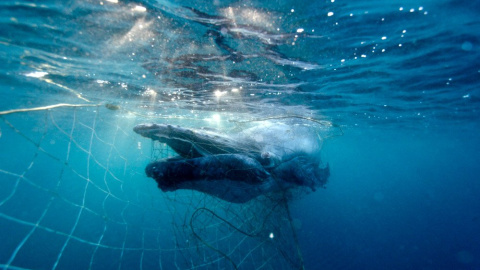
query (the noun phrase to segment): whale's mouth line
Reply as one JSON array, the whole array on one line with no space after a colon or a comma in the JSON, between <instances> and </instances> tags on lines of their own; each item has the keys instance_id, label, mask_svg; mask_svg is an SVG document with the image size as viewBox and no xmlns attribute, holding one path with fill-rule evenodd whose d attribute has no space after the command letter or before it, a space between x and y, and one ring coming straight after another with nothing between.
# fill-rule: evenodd
<instances>
[{"instance_id":1,"label":"whale's mouth line","mask_svg":"<svg viewBox=\"0 0 480 270\"><path fill-rule=\"evenodd\" d=\"M261 166L258 161L245 155L239 154L220 154L202 157L192 158L186 158L178 157L162 159L151 163L146 167L146 172L147 176L155 179L160 185L166 183L176 184L184 182L191 182L204 180L209 181L217 181L224 180L241 181L250 184L256 184L265 180L272 175ZM176 181L171 181L173 179Z\"/></svg>"}]
</instances>

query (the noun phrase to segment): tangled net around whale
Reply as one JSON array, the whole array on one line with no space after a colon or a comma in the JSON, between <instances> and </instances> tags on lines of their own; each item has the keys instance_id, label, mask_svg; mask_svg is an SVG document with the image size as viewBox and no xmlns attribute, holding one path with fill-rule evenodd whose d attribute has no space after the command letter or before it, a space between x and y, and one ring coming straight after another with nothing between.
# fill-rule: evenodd
<instances>
[{"instance_id":1,"label":"tangled net around whale","mask_svg":"<svg viewBox=\"0 0 480 270\"><path fill-rule=\"evenodd\" d=\"M0 228L9 238L2 245L1 268L65 268L114 269L143 268L176 269L302 269L303 262L296 235L296 227L289 208L291 198L310 192L311 188L289 189L285 192L271 192L262 194L242 203L233 203L198 191L186 189L173 192L162 192L155 187L155 182L146 177L144 169L148 163L179 155L165 143L144 138L132 131L135 125L146 122L165 122L171 125L190 126L195 129L205 125L206 121L181 118L154 118L137 114L118 106L66 106L60 105L0 112L0 139L2 144L0 172L3 181L0 196ZM329 123L302 118L288 117L262 120L287 122L292 121L311 126L323 140L332 134ZM260 124L255 120L244 122L222 122L223 131L236 133Z\"/></svg>"}]
</instances>

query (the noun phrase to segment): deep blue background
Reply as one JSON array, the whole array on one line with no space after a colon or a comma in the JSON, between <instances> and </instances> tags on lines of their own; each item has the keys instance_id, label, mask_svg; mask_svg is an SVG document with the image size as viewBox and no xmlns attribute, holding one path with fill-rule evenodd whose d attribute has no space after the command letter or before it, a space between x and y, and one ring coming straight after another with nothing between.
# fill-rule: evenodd
<instances>
[{"instance_id":1,"label":"deep blue background","mask_svg":"<svg viewBox=\"0 0 480 270\"><path fill-rule=\"evenodd\" d=\"M350 130L342 137L326 143L324 152L332 166L331 181L326 190L322 190L294 204L296 213L303 223L299 233L304 249L307 269L479 269L480 239L480 202L477 197L480 191L478 158L480 154L480 144L477 137L462 129L425 132L414 131L382 130L372 128L364 130Z\"/></svg>"}]
</instances>

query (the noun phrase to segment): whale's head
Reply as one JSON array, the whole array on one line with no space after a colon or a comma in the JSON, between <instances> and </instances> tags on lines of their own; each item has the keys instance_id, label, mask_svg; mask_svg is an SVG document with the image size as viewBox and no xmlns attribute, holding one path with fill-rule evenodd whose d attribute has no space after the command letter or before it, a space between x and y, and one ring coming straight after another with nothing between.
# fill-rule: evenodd
<instances>
[{"instance_id":1,"label":"whale's head","mask_svg":"<svg viewBox=\"0 0 480 270\"><path fill-rule=\"evenodd\" d=\"M146 167L146 174L157 181L159 188L165 191L172 191L180 189L192 189L218 197L231 202L244 202L265 193L299 187L306 187L312 190L325 185L330 174L329 166L321 167L319 151L321 145L315 132L305 126L291 126L283 124L264 123L256 127L249 128L234 134L229 134L213 131L209 129L193 129L164 124L142 124L135 127L134 131L142 136L165 143L177 153L178 157L153 162Z\"/></svg>"}]
</instances>

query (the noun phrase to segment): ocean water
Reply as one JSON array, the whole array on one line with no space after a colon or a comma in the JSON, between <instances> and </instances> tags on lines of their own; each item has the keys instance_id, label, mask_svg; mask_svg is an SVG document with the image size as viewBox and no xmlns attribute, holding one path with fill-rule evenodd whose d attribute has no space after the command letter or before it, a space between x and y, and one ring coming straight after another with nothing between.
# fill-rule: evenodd
<instances>
[{"instance_id":1,"label":"ocean water","mask_svg":"<svg viewBox=\"0 0 480 270\"><path fill-rule=\"evenodd\" d=\"M3 1L0 9L0 267L10 269L480 269L480 1L362 1L340 0L318 1L153 1L98 0L94 1ZM331 176L325 188L276 202L260 199L248 204L228 204L200 193L185 191L163 193L143 171L150 161L173 153L132 132L136 124L150 122L227 130L239 127L238 122L266 119L280 120L293 117L305 120L314 119L322 131L322 160L329 164Z\"/></svg>"}]
</instances>

